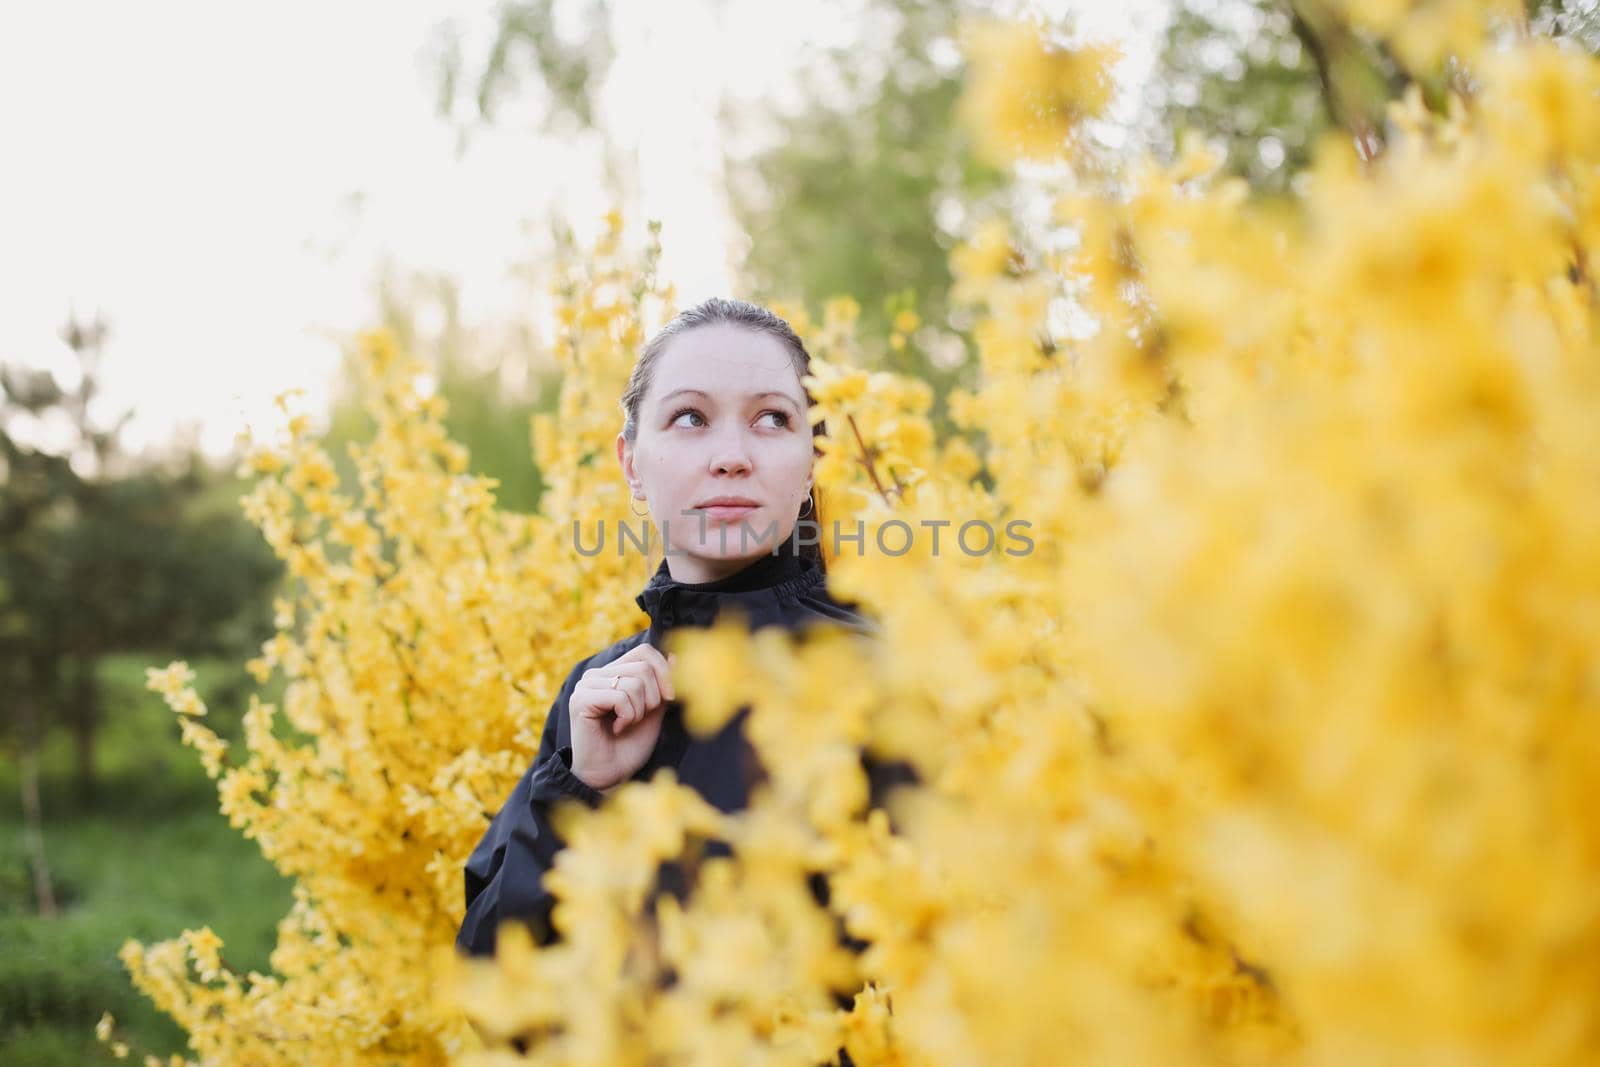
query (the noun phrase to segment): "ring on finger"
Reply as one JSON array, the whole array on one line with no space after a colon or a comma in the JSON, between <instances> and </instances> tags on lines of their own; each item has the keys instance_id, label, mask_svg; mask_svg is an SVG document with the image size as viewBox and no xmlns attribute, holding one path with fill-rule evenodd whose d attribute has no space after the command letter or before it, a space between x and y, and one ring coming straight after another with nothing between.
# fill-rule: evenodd
<instances>
[{"instance_id":1,"label":"ring on finger","mask_svg":"<svg viewBox=\"0 0 1600 1067\"><path fill-rule=\"evenodd\" d=\"M611 684L610 688L615 690L618 686L619 680L619 676L613 675L611 679Z\"/></svg>"}]
</instances>

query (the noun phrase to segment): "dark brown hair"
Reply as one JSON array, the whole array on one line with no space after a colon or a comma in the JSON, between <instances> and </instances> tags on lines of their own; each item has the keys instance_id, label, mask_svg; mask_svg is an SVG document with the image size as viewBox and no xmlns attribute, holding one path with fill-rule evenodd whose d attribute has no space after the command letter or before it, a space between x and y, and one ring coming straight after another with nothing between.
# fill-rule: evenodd
<instances>
[{"instance_id":1,"label":"dark brown hair","mask_svg":"<svg viewBox=\"0 0 1600 1067\"><path fill-rule=\"evenodd\" d=\"M809 373L810 356L803 342L787 321L768 309L746 301L713 296L681 312L660 329L646 344L634 366L620 402L624 416L623 436L630 445L636 441L642 402L653 380L656 366L662 354L673 339L694 329L721 324L727 324L776 337L786 348L805 395L808 409L814 402L802 379ZM813 523L819 532L822 527L814 490L809 497L811 508L796 524ZM799 553L822 564L824 560L819 543L799 545ZM814 441L826 434L825 422L813 424L814 456L821 454Z\"/></svg>"}]
</instances>

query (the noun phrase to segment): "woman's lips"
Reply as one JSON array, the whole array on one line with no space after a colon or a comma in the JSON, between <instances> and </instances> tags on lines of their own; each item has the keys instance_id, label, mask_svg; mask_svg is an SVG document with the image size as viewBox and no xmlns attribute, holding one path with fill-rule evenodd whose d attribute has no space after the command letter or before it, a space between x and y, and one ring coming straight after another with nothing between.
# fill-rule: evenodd
<instances>
[{"instance_id":1,"label":"woman's lips","mask_svg":"<svg viewBox=\"0 0 1600 1067\"><path fill-rule=\"evenodd\" d=\"M712 521L723 522L733 522L752 514L758 510L757 505L714 505L697 508Z\"/></svg>"}]
</instances>

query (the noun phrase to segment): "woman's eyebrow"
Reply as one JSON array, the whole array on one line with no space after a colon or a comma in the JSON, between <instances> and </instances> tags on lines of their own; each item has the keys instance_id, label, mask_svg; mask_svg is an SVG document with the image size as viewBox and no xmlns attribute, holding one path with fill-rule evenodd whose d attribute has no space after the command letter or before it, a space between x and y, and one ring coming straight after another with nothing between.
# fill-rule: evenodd
<instances>
[{"instance_id":1,"label":"woman's eyebrow","mask_svg":"<svg viewBox=\"0 0 1600 1067\"><path fill-rule=\"evenodd\" d=\"M707 399L713 399L711 395L701 390L690 388L681 388L664 395L660 402L665 403L675 396L682 394L691 394ZM792 396L779 390L768 390L750 394L746 394L749 399L757 399L770 396L777 397L787 400L792 404L796 403Z\"/></svg>"}]
</instances>

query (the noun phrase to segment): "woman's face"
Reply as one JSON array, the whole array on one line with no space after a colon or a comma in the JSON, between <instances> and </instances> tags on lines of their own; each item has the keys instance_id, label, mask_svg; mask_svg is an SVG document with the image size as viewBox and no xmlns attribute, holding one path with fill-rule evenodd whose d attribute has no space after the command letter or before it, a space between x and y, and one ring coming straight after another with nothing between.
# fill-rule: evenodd
<instances>
[{"instance_id":1,"label":"woman's face","mask_svg":"<svg viewBox=\"0 0 1600 1067\"><path fill-rule=\"evenodd\" d=\"M775 336L733 325L716 324L692 329L673 338L659 356L652 382L640 405L635 442L617 436L618 457L635 499L644 499L673 552L666 557L669 571L677 581L706 582L734 573L790 535L812 484L813 441L804 392L786 347Z\"/></svg>"}]
</instances>

